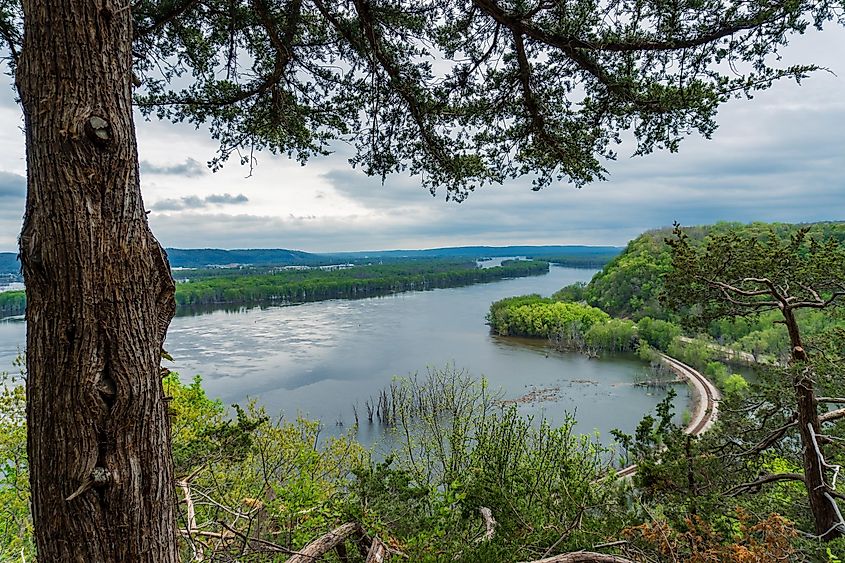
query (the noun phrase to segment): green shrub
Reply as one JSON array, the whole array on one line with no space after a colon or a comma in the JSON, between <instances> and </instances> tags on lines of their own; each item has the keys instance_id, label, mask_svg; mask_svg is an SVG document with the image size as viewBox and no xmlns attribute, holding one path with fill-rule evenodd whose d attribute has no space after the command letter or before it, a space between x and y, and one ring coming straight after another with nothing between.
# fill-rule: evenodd
<instances>
[{"instance_id":1,"label":"green shrub","mask_svg":"<svg viewBox=\"0 0 845 563\"><path fill-rule=\"evenodd\" d=\"M735 373L725 378L725 379L722 383L721 387L724 393L729 396L745 393L748 390L749 386L748 382L739 374Z\"/></svg>"}]
</instances>

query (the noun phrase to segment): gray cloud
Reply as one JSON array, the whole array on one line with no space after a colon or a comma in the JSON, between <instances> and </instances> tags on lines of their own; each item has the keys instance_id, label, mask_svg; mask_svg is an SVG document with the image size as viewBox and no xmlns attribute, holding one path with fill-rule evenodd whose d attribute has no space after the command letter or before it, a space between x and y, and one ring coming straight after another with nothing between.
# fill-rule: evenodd
<instances>
[{"instance_id":1,"label":"gray cloud","mask_svg":"<svg viewBox=\"0 0 845 563\"><path fill-rule=\"evenodd\" d=\"M234 205L246 203L250 200L243 194L232 195L228 193L223 194L213 194L205 197L189 196L173 199L165 199L157 202L151 207L155 210L160 211L174 211L198 209L207 208L213 205Z\"/></svg>"},{"instance_id":2,"label":"gray cloud","mask_svg":"<svg viewBox=\"0 0 845 563\"><path fill-rule=\"evenodd\" d=\"M187 177L196 177L204 175L207 171L207 167L198 161L192 158L187 158L184 162L170 165L155 165L146 160L140 161L140 172L144 174L173 175Z\"/></svg>"},{"instance_id":3,"label":"gray cloud","mask_svg":"<svg viewBox=\"0 0 845 563\"><path fill-rule=\"evenodd\" d=\"M21 175L0 171L0 250L7 251L13 251L17 246L17 237L20 232L25 205L26 189L26 179Z\"/></svg>"},{"instance_id":4,"label":"gray cloud","mask_svg":"<svg viewBox=\"0 0 845 563\"><path fill-rule=\"evenodd\" d=\"M26 193L26 178L20 175L12 173L0 171L0 200L4 200L4 204L9 200L14 201L18 200L23 201Z\"/></svg>"},{"instance_id":5,"label":"gray cloud","mask_svg":"<svg viewBox=\"0 0 845 563\"><path fill-rule=\"evenodd\" d=\"M234 196L228 193L222 194L212 194L203 199L206 203L225 205L223 204L239 204L249 202L248 198L243 194L239 194Z\"/></svg>"},{"instance_id":6,"label":"gray cloud","mask_svg":"<svg viewBox=\"0 0 845 563\"><path fill-rule=\"evenodd\" d=\"M448 243L565 243L622 244L646 229L671 225L675 219L685 224L701 224L719 221L775 221L798 222L845 219L845 140L835 124L845 123L845 104L829 99L813 102L843 80L825 75L817 89L785 84L751 102L736 102L723 108L719 120L721 126L711 141L693 137L684 142L679 154L658 153L640 158L624 158L607 163L611 179L577 190L565 185L552 186L538 193L530 192L527 180L514 180L504 186L483 188L461 204L444 204L442 191L433 200L414 178L389 178L385 185L345 168L335 168L321 175L336 191L375 212L408 218L408 230L397 230L397 240L417 240L415 247L435 245L429 241L448 239ZM630 138L621 146L620 155L631 154L635 148ZM425 218L416 223L410 218Z\"/></svg>"}]
</instances>

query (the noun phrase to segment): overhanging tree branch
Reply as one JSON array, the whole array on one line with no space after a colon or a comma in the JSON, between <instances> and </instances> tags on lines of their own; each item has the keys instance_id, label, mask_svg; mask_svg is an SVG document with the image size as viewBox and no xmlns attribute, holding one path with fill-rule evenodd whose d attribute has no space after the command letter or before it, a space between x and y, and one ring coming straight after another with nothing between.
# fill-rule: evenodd
<instances>
[{"instance_id":1,"label":"overhanging tree branch","mask_svg":"<svg viewBox=\"0 0 845 563\"><path fill-rule=\"evenodd\" d=\"M546 121L531 85L531 71L522 35L517 32L513 32L514 47L517 57L519 79L522 91L522 99L528 113L532 131L537 138L534 142L541 141L556 153L561 162L566 162L569 158L567 151L560 145L559 141L550 135L547 128Z\"/></svg>"},{"instance_id":2,"label":"overhanging tree branch","mask_svg":"<svg viewBox=\"0 0 845 563\"><path fill-rule=\"evenodd\" d=\"M170 7L159 14L155 14L152 23L144 27L136 26L133 29L133 36L135 40L143 39L153 35L158 32L170 23L174 22L196 6L200 4L200 0L183 0L185 1L172 3Z\"/></svg>"},{"instance_id":3,"label":"overhanging tree branch","mask_svg":"<svg viewBox=\"0 0 845 563\"><path fill-rule=\"evenodd\" d=\"M443 144L432 130L426 119L427 111L423 108L423 104L413 92L411 87L402 76L398 67L382 47L382 41L381 36L377 29L367 0L355 0L354 4L361 23L362 31L375 59L388 76L406 105L428 149L441 166L451 167L450 159L446 155L443 149Z\"/></svg>"},{"instance_id":4,"label":"overhanging tree branch","mask_svg":"<svg viewBox=\"0 0 845 563\"><path fill-rule=\"evenodd\" d=\"M796 481L805 482L805 478L803 474L795 473L782 473L778 474L771 474L760 477L753 481L737 485L725 492L726 496L735 496L751 490L759 490L762 485L775 482L788 481Z\"/></svg>"},{"instance_id":5,"label":"overhanging tree branch","mask_svg":"<svg viewBox=\"0 0 845 563\"><path fill-rule=\"evenodd\" d=\"M531 19L541 10L555 7L554 3L541 3L535 10L524 15L508 12L493 0L474 0L474 4L492 16L497 21L515 31L520 32L538 41L567 51L575 49L590 51L620 52L669 51L688 49L713 43L741 32L752 30L765 24L774 23L788 14L780 3L773 3L772 7L746 17L727 22L713 29L692 37L668 40L636 40L626 41L597 39L593 40L585 40L572 35L562 35L550 32L532 24Z\"/></svg>"}]
</instances>

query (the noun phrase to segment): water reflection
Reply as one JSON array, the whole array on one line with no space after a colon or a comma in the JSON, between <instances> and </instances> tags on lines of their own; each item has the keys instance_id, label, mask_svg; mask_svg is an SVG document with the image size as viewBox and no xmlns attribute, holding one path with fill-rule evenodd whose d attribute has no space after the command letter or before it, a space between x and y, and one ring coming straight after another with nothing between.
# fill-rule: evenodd
<instances>
[{"instance_id":1,"label":"water reflection","mask_svg":"<svg viewBox=\"0 0 845 563\"><path fill-rule=\"evenodd\" d=\"M322 420L327 435L347 431L354 422L352 405L358 403L360 416L365 400L398 376L451 364L488 379L492 388L501 388L508 400L523 397L536 390L555 390L518 404L520 411L562 422L565 412L576 413L579 432L600 431L604 436L613 427L632 432L640 418L665 396L665 391L644 389L633 385L644 366L632 357L619 356L594 359L551 351L540 341L497 337L490 334L483 319L492 301L513 295L533 293L548 295L568 284L591 279L594 270L552 267L548 275L507 280L462 287L400 294L354 300L336 300L281 306L205 308L174 318L164 347L176 360L172 366L187 380L200 373L209 394L231 404L254 398L271 413L284 412L289 418L300 414ZM0 322L0 365L8 366L24 343L24 325L20 322ZM361 427L361 438L369 443L383 434L381 426ZM682 413L687 402L685 387L679 387L678 410Z\"/></svg>"},{"instance_id":2,"label":"water reflection","mask_svg":"<svg viewBox=\"0 0 845 563\"><path fill-rule=\"evenodd\" d=\"M179 317L173 321L166 346L176 360L175 368L186 378L201 372L210 394L230 403L254 396L272 412L284 411L289 417L299 414L322 419L329 434L353 424L352 404L359 403L359 414L366 399L391 382L391 378L451 364L488 378L492 387L501 387L509 398L521 397L532 387L560 387L558 400L521 404L519 409L560 421L565 411L577 411L579 431L601 430L603 434L616 426L632 432L642 415L664 396L632 385L643 366L633 358L617 357L598 360L546 350L544 343L530 340L504 339L490 335L483 321L490 303L503 297L527 293L549 294L570 283L589 280L592 270L553 267L547 276L514 279L471 286L400 294L360 300L335 300L281 307L258 307L236 312L214 311L199 317Z\"/></svg>"}]
</instances>

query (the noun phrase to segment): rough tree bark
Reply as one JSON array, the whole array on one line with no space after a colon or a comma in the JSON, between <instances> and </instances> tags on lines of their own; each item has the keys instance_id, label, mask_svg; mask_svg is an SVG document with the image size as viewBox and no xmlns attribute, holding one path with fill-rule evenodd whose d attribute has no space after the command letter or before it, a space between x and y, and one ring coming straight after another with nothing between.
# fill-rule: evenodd
<instances>
[{"instance_id":1,"label":"rough tree bark","mask_svg":"<svg viewBox=\"0 0 845 563\"><path fill-rule=\"evenodd\" d=\"M802 445L802 457L805 481L811 511L814 517L815 533L827 539L832 539L841 535L840 520L832 500L825 496L828 491L823 468L820 462L818 453L813 445L815 441L812 434L821 435L821 428L812 375L806 368L800 370L793 383L796 394L797 406L797 425ZM791 363L799 366L808 360L801 338L799 327L793 310L785 305L782 310L791 346Z\"/></svg>"},{"instance_id":2,"label":"rough tree bark","mask_svg":"<svg viewBox=\"0 0 845 563\"><path fill-rule=\"evenodd\" d=\"M20 250L27 293L28 447L38 560L90 562L124 561L164 563L177 560L169 423L159 372L161 345L175 308L173 283L164 252L149 230L139 188L137 149L131 103L132 26L129 0L24 0L24 44L15 76L25 115L28 188Z\"/></svg>"}]
</instances>

